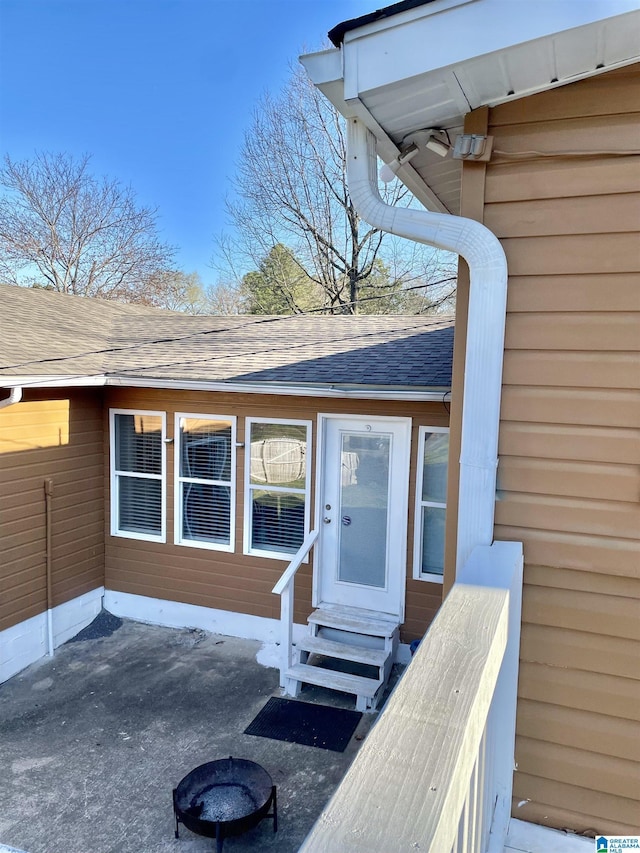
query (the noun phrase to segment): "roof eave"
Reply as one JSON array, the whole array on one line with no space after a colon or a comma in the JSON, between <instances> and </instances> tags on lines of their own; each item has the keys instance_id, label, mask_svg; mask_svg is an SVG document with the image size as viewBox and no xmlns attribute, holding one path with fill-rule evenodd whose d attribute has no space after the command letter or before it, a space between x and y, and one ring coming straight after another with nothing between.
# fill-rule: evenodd
<instances>
[{"instance_id":1,"label":"roof eave","mask_svg":"<svg viewBox=\"0 0 640 853\"><path fill-rule=\"evenodd\" d=\"M344 24L341 49L303 56L301 60L313 82L346 118L357 117L376 135L379 156L386 162L396 159L401 138L421 128L444 127L459 134L465 114L481 106L495 106L640 61L637 33L640 27L639 0L607 0L606 4L595 2L574 3L561 0L552 4L506 4L500 0L432 0L423 3L398 5ZM398 170L398 176L428 209L455 212L459 202L455 187L440 198L432 189L442 178L443 163L448 163L448 172L461 171L459 162L429 154L416 168L416 161Z\"/></svg>"}]
</instances>

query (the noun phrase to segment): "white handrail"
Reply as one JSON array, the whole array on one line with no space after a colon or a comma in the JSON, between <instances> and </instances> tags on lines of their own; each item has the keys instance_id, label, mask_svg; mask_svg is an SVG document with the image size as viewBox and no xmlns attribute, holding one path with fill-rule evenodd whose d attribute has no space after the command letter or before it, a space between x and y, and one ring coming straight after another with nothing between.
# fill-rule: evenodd
<instances>
[{"instance_id":1,"label":"white handrail","mask_svg":"<svg viewBox=\"0 0 640 853\"><path fill-rule=\"evenodd\" d=\"M272 593L281 595L285 588L293 577L310 551L318 537L318 530L312 530L307 536L289 564L287 568L274 587Z\"/></svg>"},{"instance_id":2,"label":"white handrail","mask_svg":"<svg viewBox=\"0 0 640 853\"><path fill-rule=\"evenodd\" d=\"M328 849L349 853L383 853L419 849L429 853L486 853L503 849L506 832L501 800L510 800L514 760L514 735L507 717L516 710L517 672L510 655L519 648L519 591L522 580L522 551L519 543L496 543L475 549L468 564L468 577L455 583L405 674L401 679L342 782L300 849L302 853L323 853Z\"/></svg>"},{"instance_id":3,"label":"white handrail","mask_svg":"<svg viewBox=\"0 0 640 853\"><path fill-rule=\"evenodd\" d=\"M302 544L285 571L274 587L272 593L281 595L281 615L280 619L281 643L280 686L285 687L286 672L292 664L293 636L293 622L295 574L310 552L318 537L318 530L312 530L305 538Z\"/></svg>"}]
</instances>

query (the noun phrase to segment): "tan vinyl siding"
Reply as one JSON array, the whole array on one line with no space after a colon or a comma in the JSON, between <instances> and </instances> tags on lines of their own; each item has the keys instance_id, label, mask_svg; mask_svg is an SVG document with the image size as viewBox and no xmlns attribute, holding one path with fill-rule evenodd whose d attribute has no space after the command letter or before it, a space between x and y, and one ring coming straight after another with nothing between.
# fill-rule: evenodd
<instances>
[{"instance_id":1,"label":"tan vinyl siding","mask_svg":"<svg viewBox=\"0 0 640 853\"><path fill-rule=\"evenodd\" d=\"M510 271L499 456L495 538L524 541L525 565L514 814L523 819L582 832L614 833L637 832L640 821L640 778L638 760L640 689L640 546L640 278L640 170L637 156L565 158L562 151L640 149L638 67L631 67L490 110L488 132L494 136L494 152L549 152L559 156L513 160L496 153L486 168L485 205L479 217L503 242Z\"/></svg>"},{"instance_id":2,"label":"tan vinyl siding","mask_svg":"<svg viewBox=\"0 0 640 853\"><path fill-rule=\"evenodd\" d=\"M44 486L45 479L53 480L52 529L52 569L53 607L104 584L104 494L103 417L100 391L27 391L22 402L0 410L0 631L46 610L46 517Z\"/></svg>"},{"instance_id":3,"label":"tan vinyl siding","mask_svg":"<svg viewBox=\"0 0 640 853\"><path fill-rule=\"evenodd\" d=\"M234 553L174 545L174 445L167 446L167 543L155 543L109 535L109 518L106 523L106 588L113 590L276 619L280 614L280 599L270 592L289 561L242 555L244 502L244 448L237 454L236 539ZM167 413L167 434L173 436L175 412L235 416L237 420L237 442L245 443L245 419L259 417L312 421L313 446L308 456L315 469L318 413L412 417L412 466L409 502L410 512L407 551L407 600L403 639L408 642L423 635L441 603L442 586L412 579L414 486L419 425L448 426L448 411L442 403L394 403L360 400L341 400L305 397L128 389L107 389L105 410L111 408L162 411ZM295 622L304 623L311 609L312 563L302 566L296 577ZM107 469L106 490L108 510L109 474ZM312 481L312 503L315 486ZM108 454L107 439L104 452Z\"/></svg>"}]
</instances>

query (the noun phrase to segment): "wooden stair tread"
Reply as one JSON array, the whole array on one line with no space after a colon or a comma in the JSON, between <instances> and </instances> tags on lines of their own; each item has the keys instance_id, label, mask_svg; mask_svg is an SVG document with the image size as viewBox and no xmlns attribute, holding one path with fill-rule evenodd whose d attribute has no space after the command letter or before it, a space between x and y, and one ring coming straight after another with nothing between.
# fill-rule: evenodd
<instances>
[{"instance_id":1,"label":"wooden stair tread","mask_svg":"<svg viewBox=\"0 0 640 853\"><path fill-rule=\"evenodd\" d=\"M387 619L369 611L359 610L354 608L320 607L308 617L308 622L319 626L328 627L349 632L387 638L391 637L398 627L398 620L391 617Z\"/></svg>"},{"instance_id":2,"label":"wooden stair tread","mask_svg":"<svg viewBox=\"0 0 640 853\"><path fill-rule=\"evenodd\" d=\"M369 698L373 698L382 684L382 679L372 679L304 664L295 664L286 671L287 678L291 678L303 683L312 684Z\"/></svg>"},{"instance_id":3,"label":"wooden stair tread","mask_svg":"<svg viewBox=\"0 0 640 853\"><path fill-rule=\"evenodd\" d=\"M298 649L312 653L378 667L384 665L388 655L387 651L383 649L375 649L338 642L315 636L308 635L301 638L296 644Z\"/></svg>"}]
</instances>

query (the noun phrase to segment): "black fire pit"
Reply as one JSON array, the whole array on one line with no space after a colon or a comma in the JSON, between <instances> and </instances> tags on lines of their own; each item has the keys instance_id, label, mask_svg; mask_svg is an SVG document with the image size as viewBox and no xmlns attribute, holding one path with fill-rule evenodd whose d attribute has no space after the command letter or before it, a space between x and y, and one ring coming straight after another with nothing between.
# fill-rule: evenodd
<instances>
[{"instance_id":1,"label":"black fire pit","mask_svg":"<svg viewBox=\"0 0 640 853\"><path fill-rule=\"evenodd\" d=\"M277 811L276 788L266 770L258 764L248 760L229 757L200 765L185 776L173 791L173 802L176 825L175 838L180 837L178 828L180 822L194 833L217 839L217 853L221 853L225 837L241 834L255 827L263 818L273 818L273 832L277 832Z\"/></svg>"}]
</instances>

